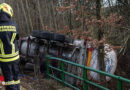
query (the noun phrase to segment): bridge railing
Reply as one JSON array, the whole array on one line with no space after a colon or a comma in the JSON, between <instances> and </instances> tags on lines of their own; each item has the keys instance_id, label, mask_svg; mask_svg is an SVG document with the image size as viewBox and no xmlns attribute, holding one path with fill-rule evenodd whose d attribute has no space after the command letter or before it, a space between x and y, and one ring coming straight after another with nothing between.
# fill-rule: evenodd
<instances>
[{"instance_id":1,"label":"bridge railing","mask_svg":"<svg viewBox=\"0 0 130 90\"><path fill-rule=\"evenodd\" d=\"M87 70L89 70L103 75L111 77L117 80L117 86L118 90L123 90L123 86L122 82L126 82L126 83L130 84L130 80L119 76L115 75L105 72L91 68L86 66L71 62L72 61L65 60L61 58L53 57L49 55L46 56L47 64L47 77L50 78L50 77L62 83L64 87L66 85L76 90L80 90L80 89L70 84L65 81L65 74L66 74L82 81L83 81L83 86L84 90L88 90L88 84L92 85L103 90L109 90L109 89L93 82L89 81L87 75ZM65 63L73 65L79 67L83 69L83 77L80 77L73 74L65 71ZM51 59L61 61L61 69L54 67L50 64L50 61ZM52 75L50 71L51 68L60 72L61 72L61 76L62 75L61 79L58 78Z\"/></svg>"}]
</instances>

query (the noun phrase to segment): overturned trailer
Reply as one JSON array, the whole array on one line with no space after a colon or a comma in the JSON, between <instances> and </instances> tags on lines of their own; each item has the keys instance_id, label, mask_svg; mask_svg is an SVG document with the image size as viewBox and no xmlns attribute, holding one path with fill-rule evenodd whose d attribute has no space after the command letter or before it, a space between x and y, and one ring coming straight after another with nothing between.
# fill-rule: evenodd
<instances>
[{"instance_id":1,"label":"overturned trailer","mask_svg":"<svg viewBox=\"0 0 130 90\"><path fill-rule=\"evenodd\" d=\"M33 31L31 35L29 37L21 38L20 41L20 51L21 57L24 57L25 67L28 68L32 67L33 70L34 68L35 73L38 73L41 69L41 72L46 73L46 55L49 54L53 56L65 59L79 64L94 68L95 69L99 69L98 52L99 51L95 48L92 48L90 44L90 43L85 40L72 40L65 36L66 35L58 34L54 33L45 31ZM115 51L107 44L104 44L105 48L104 49L105 53L105 57L104 60L106 68L106 72L114 74L117 64L117 60ZM66 71L74 74L80 76L82 76L82 71L80 68L66 64ZM90 80L99 81L100 81L99 73L98 75L97 73L90 71L87 72L89 73L85 72L88 74ZM74 85L77 80L67 75L66 76L66 81ZM53 65L59 68L60 68L60 62L59 62L52 60L51 59ZM111 79L108 77L106 77L106 80L108 81ZM59 75L60 76L59 72L55 74Z\"/></svg>"}]
</instances>

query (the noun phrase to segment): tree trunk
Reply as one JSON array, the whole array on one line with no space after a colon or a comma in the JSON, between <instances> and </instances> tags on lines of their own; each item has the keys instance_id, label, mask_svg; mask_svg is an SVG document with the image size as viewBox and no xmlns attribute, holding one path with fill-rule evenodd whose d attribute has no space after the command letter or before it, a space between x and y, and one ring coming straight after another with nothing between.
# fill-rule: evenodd
<instances>
[{"instance_id":1,"label":"tree trunk","mask_svg":"<svg viewBox=\"0 0 130 90\"><path fill-rule=\"evenodd\" d=\"M98 49L99 54L98 55L99 65L99 69L103 71L105 71L105 67L104 58L104 43L100 43ZM96 0L96 11L97 19L100 20L101 18L101 13L100 15L101 11L101 0ZM98 28L99 26L98 33L98 40L100 41L103 37L103 31L101 27L99 25ZM106 78L105 77L104 75L100 75L101 82L104 82Z\"/></svg>"}]
</instances>

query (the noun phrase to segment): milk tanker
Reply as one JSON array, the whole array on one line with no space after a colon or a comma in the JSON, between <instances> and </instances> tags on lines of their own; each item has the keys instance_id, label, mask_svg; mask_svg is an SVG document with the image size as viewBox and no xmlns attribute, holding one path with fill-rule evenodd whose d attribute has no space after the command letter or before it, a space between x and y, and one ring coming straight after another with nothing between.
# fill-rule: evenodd
<instances>
[{"instance_id":1,"label":"milk tanker","mask_svg":"<svg viewBox=\"0 0 130 90\"><path fill-rule=\"evenodd\" d=\"M60 34L56 34L42 31L33 31L31 35L32 36L26 37L21 39L20 50L21 55L26 55L30 57L33 57L39 54L40 56L41 61L43 60L44 62L43 62L45 66L45 59L46 54L50 54L50 55L62 58L73 62L88 66L89 67L99 70L98 49L94 48L91 50L91 56L89 53L89 48L92 48L89 42L84 47L84 40L73 40L73 42L69 42L72 41L67 38L66 40L66 36ZM113 74L115 74L114 73L116 69L117 63L117 59L115 51L111 48L110 47L108 44L104 44L105 57L104 60L106 68L105 67L106 72ZM70 65L66 65L67 71L77 75L80 76L82 76L82 70L76 67ZM99 82L100 80L99 74L91 71L88 71L88 73L86 72L88 75L90 80L93 80ZM75 79L71 77L66 75L66 81L72 84L73 84ZM106 77L107 82L108 81L112 78L109 77ZM34 63L34 59L31 60L27 62L29 62ZM88 56L89 54L91 58L89 60ZM88 64L86 63L91 62ZM44 37L42 36L45 35Z\"/></svg>"}]
</instances>

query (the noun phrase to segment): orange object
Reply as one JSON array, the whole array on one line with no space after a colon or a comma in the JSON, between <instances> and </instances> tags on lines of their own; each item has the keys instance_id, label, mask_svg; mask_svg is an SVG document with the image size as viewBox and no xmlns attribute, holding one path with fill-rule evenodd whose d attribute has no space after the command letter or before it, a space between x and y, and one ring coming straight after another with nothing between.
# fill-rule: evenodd
<instances>
[{"instance_id":1,"label":"orange object","mask_svg":"<svg viewBox=\"0 0 130 90\"><path fill-rule=\"evenodd\" d=\"M91 58L92 54L93 48L89 48L88 52L87 63L88 68L90 65Z\"/></svg>"},{"instance_id":2,"label":"orange object","mask_svg":"<svg viewBox=\"0 0 130 90\"><path fill-rule=\"evenodd\" d=\"M89 48L88 53L87 59L87 63L86 66L90 67L91 58L92 54L93 48ZM89 74L89 70L87 73Z\"/></svg>"}]
</instances>

